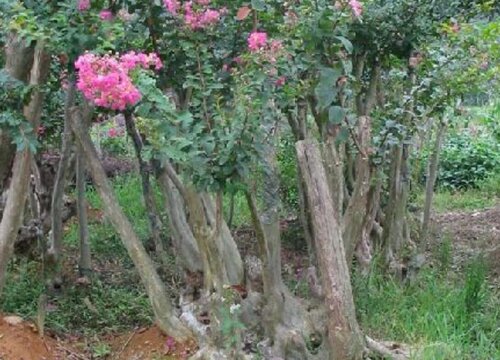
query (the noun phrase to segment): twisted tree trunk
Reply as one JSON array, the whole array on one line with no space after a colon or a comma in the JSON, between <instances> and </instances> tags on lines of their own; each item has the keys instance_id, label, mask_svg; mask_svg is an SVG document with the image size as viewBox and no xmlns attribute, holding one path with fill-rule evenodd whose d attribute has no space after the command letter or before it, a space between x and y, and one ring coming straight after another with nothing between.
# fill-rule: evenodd
<instances>
[{"instance_id":1,"label":"twisted tree trunk","mask_svg":"<svg viewBox=\"0 0 500 360\"><path fill-rule=\"evenodd\" d=\"M5 63L4 70L15 79L23 82L27 82L33 62L34 47L27 43L14 33L9 33L5 46ZM12 141L12 139L6 131L0 129L0 196L5 189L6 181L9 177L14 158L16 152L16 148Z\"/></svg>"},{"instance_id":2,"label":"twisted tree trunk","mask_svg":"<svg viewBox=\"0 0 500 360\"><path fill-rule=\"evenodd\" d=\"M158 175L158 183L165 199L165 206L169 223L170 234L177 262L183 270L186 270L192 273L201 272L203 269L201 257L197 244L186 217L184 200L179 192L168 176L163 168Z\"/></svg>"},{"instance_id":3,"label":"twisted tree trunk","mask_svg":"<svg viewBox=\"0 0 500 360\"><path fill-rule=\"evenodd\" d=\"M7 202L5 207L0 225L0 295L1 295L5 279L7 265L13 250L13 246L23 219L23 214L29 188L31 164L32 154L29 147L25 147L25 149L15 155L13 174ZM38 43L35 50L33 64L30 74L30 85L39 85L43 83L47 75L50 58L45 51L42 43ZM29 103L23 110L25 117L35 129L38 125L41 113L43 96L39 90L34 90ZM24 59L17 59L22 62L27 61Z\"/></svg>"}]
</instances>

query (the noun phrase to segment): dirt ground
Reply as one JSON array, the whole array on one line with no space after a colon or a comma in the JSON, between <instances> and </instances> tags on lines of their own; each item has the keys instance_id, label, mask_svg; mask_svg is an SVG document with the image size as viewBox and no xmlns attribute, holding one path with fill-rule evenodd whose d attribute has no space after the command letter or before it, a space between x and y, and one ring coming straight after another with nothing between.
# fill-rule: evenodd
<instances>
[{"instance_id":1,"label":"dirt ground","mask_svg":"<svg viewBox=\"0 0 500 360\"><path fill-rule=\"evenodd\" d=\"M460 271L467 262L478 255L482 255L487 261L491 280L500 285L500 205L491 208L479 211L465 212L449 212L435 216L434 221L438 234L438 238L444 239L446 236L451 241L453 258L452 263L454 270Z\"/></svg>"},{"instance_id":2,"label":"dirt ground","mask_svg":"<svg viewBox=\"0 0 500 360\"><path fill-rule=\"evenodd\" d=\"M56 339L48 335L41 339L35 326L16 316L6 316L0 316L0 360L87 360L96 359L86 345L84 339ZM175 343L172 339L160 332L157 327L141 329L114 337L110 336L102 340L110 346L111 354L105 359L120 360L183 360L196 351L196 344L192 343L182 344Z\"/></svg>"},{"instance_id":3,"label":"dirt ground","mask_svg":"<svg viewBox=\"0 0 500 360\"><path fill-rule=\"evenodd\" d=\"M451 241L452 249L452 269L459 271L467 261L479 254L484 254L485 258L489 263L490 275L496 283L500 283L500 205L486 210L471 212L451 212L435 215L433 219L438 241L447 238ZM48 334L42 339L34 325L14 316L0 315L0 360L90 360L95 358L83 339L59 339L52 337ZM185 359L196 350L196 344L177 344L170 338L162 333L155 327L139 329L128 333L113 336L109 336L101 340L109 345L113 353L105 359L118 360L178 360ZM304 250L293 247L293 241L288 241L288 246L284 246L283 253L283 263L298 269L302 266L301 260L304 256L297 255Z\"/></svg>"}]
</instances>

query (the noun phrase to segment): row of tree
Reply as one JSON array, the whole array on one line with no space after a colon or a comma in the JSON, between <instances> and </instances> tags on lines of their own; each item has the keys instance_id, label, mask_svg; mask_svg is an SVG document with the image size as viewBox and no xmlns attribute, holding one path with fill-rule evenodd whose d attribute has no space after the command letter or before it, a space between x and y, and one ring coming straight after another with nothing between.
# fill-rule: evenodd
<instances>
[{"instance_id":1,"label":"row of tree","mask_svg":"<svg viewBox=\"0 0 500 360\"><path fill-rule=\"evenodd\" d=\"M368 272L376 251L382 252L387 273L403 279L411 267L403 255L409 248L417 259L426 241L440 145L450 121L449 112L459 109L461 98L498 78L500 29L494 1L451 1L445 5L431 0L305 1L110 1L95 0L68 4L60 1L2 1L1 41L4 46L1 77L0 187L5 199L0 227L0 295L19 228L32 228L43 244L48 286L61 286L62 232L65 193L70 179L76 173L77 207L81 244L80 272L88 276L92 267L88 238L85 198L85 169L102 200L107 219L113 224L136 267L148 295L160 328L180 341L195 337L201 348L199 358L221 359L223 346L217 338L218 309L228 285L246 284L249 294L242 302L248 327L257 324L258 332L268 340L267 355L288 359L361 359L366 351L405 358L362 334L357 322L350 280L352 271ZM117 201L88 130L97 116L113 117L118 111L124 115L126 130L134 146L155 249L160 259L165 257L161 223L151 186L156 181L164 196L164 206L179 270L187 276L201 276L200 289L191 289L191 299L174 307L152 260ZM280 138L290 131L296 142L300 218L310 255L310 277L316 298L306 305L287 290L281 275L279 199L280 187L276 151ZM223 215L222 195L244 192L251 213L261 261L257 273L263 288L251 288L252 271L240 253ZM428 167L425 209L418 233L412 231L408 202L414 155L430 142L434 144ZM59 147L59 160L54 182L47 182L39 168L42 149ZM158 54L164 67L137 66L147 56L141 52ZM213 319L209 330L196 320L196 312L206 309ZM86 51L93 54L84 70L81 60ZM140 102L124 96L138 89ZM233 348L231 357L242 356L238 347ZM312 352L310 339L321 339ZM116 105L119 97L127 106ZM116 88L127 85L126 92Z\"/></svg>"}]
</instances>

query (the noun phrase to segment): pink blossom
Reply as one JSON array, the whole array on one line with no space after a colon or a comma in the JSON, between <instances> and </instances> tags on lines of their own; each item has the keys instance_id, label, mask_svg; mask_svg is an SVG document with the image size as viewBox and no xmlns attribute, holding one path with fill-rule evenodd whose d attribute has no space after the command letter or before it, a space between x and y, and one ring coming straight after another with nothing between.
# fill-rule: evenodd
<instances>
[{"instance_id":1,"label":"pink blossom","mask_svg":"<svg viewBox=\"0 0 500 360\"><path fill-rule=\"evenodd\" d=\"M349 0L349 6L350 6L352 10L354 15L357 17L361 16L362 12L362 4L357 0Z\"/></svg>"},{"instance_id":2,"label":"pink blossom","mask_svg":"<svg viewBox=\"0 0 500 360\"><path fill-rule=\"evenodd\" d=\"M110 128L107 133L108 137L113 138L119 136L119 133L117 129L115 128Z\"/></svg>"},{"instance_id":3,"label":"pink blossom","mask_svg":"<svg viewBox=\"0 0 500 360\"><path fill-rule=\"evenodd\" d=\"M148 54L129 52L119 57L108 55L101 56L89 53L80 56L75 63L75 67L78 72L77 88L83 93L84 97L91 101L96 105L114 110L123 110L129 105L134 105L141 99L141 95L139 91L134 85L129 75L130 71L138 67L147 68L153 65L157 70L162 67L161 61L156 54Z\"/></svg>"},{"instance_id":4,"label":"pink blossom","mask_svg":"<svg viewBox=\"0 0 500 360\"><path fill-rule=\"evenodd\" d=\"M249 36L247 40L248 44L248 47L251 52L255 52L262 48L266 46L267 40L267 33L263 32L252 32Z\"/></svg>"},{"instance_id":5,"label":"pink blossom","mask_svg":"<svg viewBox=\"0 0 500 360\"><path fill-rule=\"evenodd\" d=\"M184 23L186 25L193 30L202 29L217 24L220 20L221 17L227 13L227 8L224 7L218 10L210 8L210 0L193 0L181 2L180 0L162 0L167 11L174 16L179 17Z\"/></svg>"},{"instance_id":6,"label":"pink blossom","mask_svg":"<svg viewBox=\"0 0 500 360\"><path fill-rule=\"evenodd\" d=\"M163 0L164 6L166 7L167 11L171 13L173 15L177 15L177 13L180 7L180 4L178 0Z\"/></svg>"},{"instance_id":7,"label":"pink blossom","mask_svg":"<svg viewBox=\"0 0 500 360\"><path fill-rule=\"evenodd\" d=\"M99 14L100 19L104 21L107 21L112 20L113 16L113 13L109 10L102 10Z\"/></svg>"},{"instance_id":8,"label":"pink blossom","mask_svg":"<svg viewBox=\"0 0 500 360\"><path fill-rule=\"evenodd\" d=\"M79 11L85 11L89 9L90 7L90 0L79 0L78 3L77 7Z\"/></svg>"},{"instance_id":9,"label":"pink blossom","mask_svg":"<svg viewBox=\"0 0 500 360\"><path fill-rule=\"evenodd\" d=\"M284 85L286 81L286 77L284 76L279 77L275 82L275 85L278 87L280 87Z\"/></svg>"}]
</instances>

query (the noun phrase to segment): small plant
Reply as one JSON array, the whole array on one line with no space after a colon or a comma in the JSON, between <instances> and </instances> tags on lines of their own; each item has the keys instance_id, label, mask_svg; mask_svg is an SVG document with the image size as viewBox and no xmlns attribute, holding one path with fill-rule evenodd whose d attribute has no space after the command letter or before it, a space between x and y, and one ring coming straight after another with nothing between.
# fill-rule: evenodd
<instances>
[{"instance_id":1,"label":"small plant","mask_svg":"<svg viewBox=\"0 0 500 360\"><path fill-rule=\"evenodd\" d=\"M464 288L464 300L468 316L481 310L485 301L485 297L486 295L485 290L487 270L486 262L480 257L471 262L468 267L466 273L466 278Z\"/></svg>"},{"instance_id":2,"label":"small plant","mask_svg":"<svg viewBox=\"0 0 500 360\"><path fill-rule=\"evenodd\" d=\"M92 347L92 353L93 357L101 359L103 359L107 357L111 354L111 349L109 345L105 343L100 342Z\"/></svg>"},{"instance_id":3,"label":"small plant","mask_svg":"<svg viewBox=\"0 0 500 360\"><path fill-rule=\"evenodd\" d=\"M452 244L450 236L446 234L443 238L441 242L436 250L436 256L439 266L439 268L442 273L446 273L449 269L451 264L452 258Z\"/></svg>"}]
</instances>

